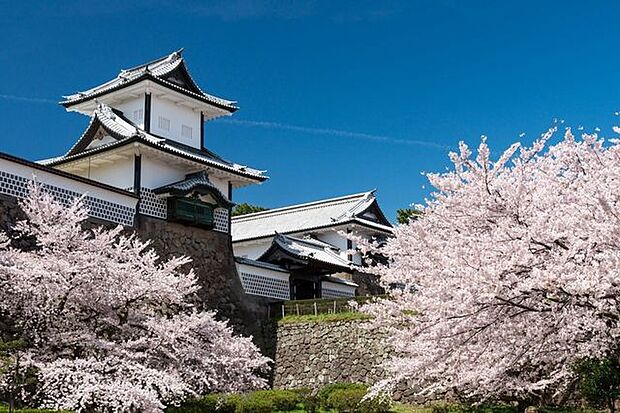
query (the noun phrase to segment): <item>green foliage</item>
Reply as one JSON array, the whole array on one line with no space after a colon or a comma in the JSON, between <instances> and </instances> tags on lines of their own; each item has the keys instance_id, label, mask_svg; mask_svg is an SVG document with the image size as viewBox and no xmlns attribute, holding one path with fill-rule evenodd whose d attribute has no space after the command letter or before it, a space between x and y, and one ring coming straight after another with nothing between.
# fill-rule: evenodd
<instances>
[{"instance_id":1,"label":"green foliage","mask_svg":"<svg viewBox=\"0 0 620 413\"><path fill-rule=\"evenodd\" d=\"M301 388L293 390L301 397L303 405L303 412L310 413L315 413L320 411L320 405L319 400L316 394L314 394L313 390L309 388Z\"/></svg>"},{"instance_id":2,"label":"green foliage","mask_svg":"<svg viewBox=\"0 0 620 413\"><path fill-rule=\"evenodd\" d=\"M215 412L218 405L218 400L222 397L216 394L212 394L196 399L190 399L185 401L181 406L175 407L170 407L166 409L166 413L194 413L211 412ZM234 411L230 413L234 413Z\"/></svg>"},{"instance_id":3,"label":"green foliage","mask_svg":"<svg viewBox=\"0 0 620 413\"><path fill-rule=\"evenodd\" d=\"M10 370L15 363L15 355L21 350L25 347L25 343L21 340L16 340L4 341L0 340L0 375L5 373Z\"/></svg>"},{"instance_id":4,"label":"green foliage","mask_svg":"<svg viewBox=\"0 0 620 413\"><path fill-rule=\"evenodd\" d=\"M398 209L397 212L397 222L400 224L408 224L412 219L414 220L420 218L422 214L422 212L418 210L411 208L406 208L404 209Z\"/></svg>"},{"instance_id":5,"label":"green foliage","mask_svg":"<svg viewBox=\"0 0 620 413\"><path fill-rule=\"evenodd\" d=\"M66 411L57 411L45 409L24 408L22 409L15 409L14 412L17 413L70 413L72 412ZM0 404L0 413L8 413L10 408L6 405Z\"/></svg>"},{"instance_id":6,"label":"green foliage","mask_svg":"<svg viewBox=\"0 0 620 413\"><path fill-rule=\"evenodd\" d=\"M395 403L390 412L393 413L522 413L524 410L519 410L518 406L505 404L478 405L474 406L465 404L453 403L443 401L439 401L424 405L411 405ZM538 413L602 413L601 411L567 407L549 406L537 406Z\"/></svg>"},{"instance_id":7,"label":"green foliage","mask_svg":"<svg viewBox=\"0 0 620 413\"><path fill-rule=\"evenodd\" d=\"M257 206L246 203L242 203L237 205L233 208L233 209L231 213L232 216L237 216L244 215L252 213L264 211L268 210L268 208L260 207L262 206Z\"/></svg>"},{"instance_id":8,"label":"green foliage","mask_svg":"<svg viewBox=\"0 0 620 413\"><path fill-rule=\"evenodd\" d=\"M168 413L270 413L279 411L286 412L296 410L298 406L302 401L302 397L298 392L287 390L262 390L243 394L234 394L230 395L214 394L209 395L196 399L187 400L178 407L171 407L165 410Z\"/></svg>"},{"instance_id":9,"label":"green foliage","mask_svg":"<svg viewBox=\"0 0 620 413\"><path fill-rule=\"evenodd\" d=\"M440 401L429 404L429 406L431 413L520 413L518 406L506 404L490 404L476 405L474 406L466 404L454 403L442 401ZM538 409L540 413L542 410Z\"/></svg>"},{"instance_id":10,"label":"green foliage","mask_svg":"<svg viewBox=\"0 0 620 413\"><path fill-rule=\"evenodd\" d=\"M188 400L178 407L169 407L165 413L281 413L285 412L296 413L429 413L522 413L516 405L500 404L474 406L470 405L443 401L424 405L409 405L396 403L392 405L388 399L362 400L368 389L364 384L346 383L336 383L327 385L316 394L310 389L282 390L265 390L242 394L212 394L196 399ZM553 407L543 406L538 408L538 413L602 413L599 411L562 407ZM18 410L17 413L49 413L42 410ZM0 413L6 413L6 411L0 405Z\"/></svg>"},{"instance_id":11,"label":"green foliage","mask_svg":"<svg viewBox=\"0 0 620 413\"><path fill-rule=\"evenodd\" d=\"M266 405L272 409L267 412L280 411L290 411L296 409L297 406L302 400L299 394L293 391L285 390L262 390L249 393L242 404L243 406L242 410L236 411L239 413L248 413L260 410L253 410L249 407L261 408Z\"/></svg>"},{"instance_id":12,"label":"green foliage","mask_svg":"<svg viewBox=\"0 0 620 413\"><path fill-rule=\"evenodd\" d=\"M346 313L351 313L352 309L350 303L354 301L358 305L363 305L378 299L389 299L389 295L377 295L375 296L358 296L352 297L330 298L285 301L272 306L272 314L285 317L292 316L313 316L323 314Z\"/></svg>"},{"instance_id":13,"label":"green foliage","mask_svg":"<svg viewBox=\"0 0 620 413\"><path fill-rule=\"evenodd\" d=\"M317 398L322 407L323 406L327 405L327 401L332 392L340 390L346 390L351 389L356 390L360 388L366 388L366 386L362 384L352 383L335 383L326 385L320 389L317 395Z\"/></svg>"},{"instance_id":14,"label":"green foliage","mask_svg":"<svg viewBox=\"0 0 620 413\"><path fill-rule=\"evenodd\" d=\"M382 398L363 400L368 391L367 385L356 383L336 383L328 385L321 389L317 397L321 406L325 409L332 409L338 412L363 413L380 413L389 412L391 404L389 400Z\"/></svg>"},{"instance_id":15,"label":"green foliage","mask_svg":"<svg viewBox=\"0 0 620 413\"><path fill-rule=\"evenodd\" d=\"M21 361L22 351L26 348L26 344L23 340L18 339L14 340L0 340L0 377L4 377L5 384L2 392L0 392L0 400L4 400L14 407L20 407L24 404L20 397L25 393L32 393L37 382L36 377L37 372L35 368L31 367L24 367Z\"/></svg>"},{"instance_id":16,"label":"green foliage","mask_svg":"<svg viewBox=\"0 0 620 413\"><path fill-rule=\"evenodd\" d=\"M593 407L608 407L613 413L614 409L614 400L620 398L620 364L617 356L604 359L586 359L577 364L575 370L579 379L579 391L583 398L587 400Z\"/></svg>"},{"instance_id":17,"label":"green foliage","mask_svg":"<svg viewBox=\"0 0 620 413\"><path fill-rule=\"evenodd\" d=\"M308 315L302 315L298 316L294 315L285 316L285 317L279 320L279 323L287 324L288 323L296 323L315 322L320 323L341 321L356 320L367 320L371 317L364 313L349 311L351 312L335 313L328 314Z\"/></svg>"},{"instance_id":18,"label":"green foliage","mask_svg":"<svg viewBox=\"0 0 620 413\"><path fill-rule=\"evenodd\" d=\"M268 399L250 397L249 398L245 398L244 402L237 405L236 413L272 413L276 411Z\"/></svg>"},{"instance_id":19,"label":"green foliage","mask_svg":"<svg viewBox=\"0 0 620 413\"><path fill-rule=\"evenodd\" d=\"M520 413L522 412L517 405L501 404L496 404L470 405L440 401L429 404L425 409L430 409L430 413ZM567 407L547 406L538 406L536 410L540 413L601 413L594 411ZM411 413L429 413L422 408L411 408ZM403 409L402 412L408 412Z\"/></svg>"}]
</instances>

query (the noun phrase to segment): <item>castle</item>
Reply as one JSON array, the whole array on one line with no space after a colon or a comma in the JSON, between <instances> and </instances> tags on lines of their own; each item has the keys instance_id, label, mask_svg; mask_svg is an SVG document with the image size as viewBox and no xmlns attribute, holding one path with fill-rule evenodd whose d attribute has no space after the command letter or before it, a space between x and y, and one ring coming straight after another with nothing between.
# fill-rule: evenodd
<instances>
[{"instance_id":1,"label":"castle","mask_svg":"<svg viewBox=\"0 0 620 413\"><path fill-rule=\"evenodd\" d=\"M235 191L246 186L260 184L268 179L264 171L226 160L205 147L205 122L232 114L238 109L235 102L207 94L193 81L180 50L159 59L121 71L115 78L101 85L65 97L61 104L68 110L86 115L91 119L83 133L64 155L35 162L0 153L0 225L8 226L13 219L11 202L27 195L27 183L34 178L60 202L66 203L83 194L92 220L124 225L151 239L161 255L186 254L194 259L194 267L204 288L204 298L234 322L235 314L251 318L262 312L269 303L294 299L341 297L377 293L377 288L365 273L363 260L347 233L373 238L385 238L391 234L392 226L383 214L373 191L279 208L231 218Z\"/></svg>"}]
</instances>

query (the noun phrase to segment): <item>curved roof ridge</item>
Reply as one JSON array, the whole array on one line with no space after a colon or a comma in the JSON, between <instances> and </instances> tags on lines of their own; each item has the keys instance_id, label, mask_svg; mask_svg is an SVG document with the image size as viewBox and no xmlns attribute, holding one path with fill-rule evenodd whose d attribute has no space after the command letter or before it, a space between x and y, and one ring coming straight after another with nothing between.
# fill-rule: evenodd
<instances>
[{"instance_id":1,"label":"curved roof ridge","mask_svg":"<svg viewBox=\"0 0 620 413\"><path fill-rule=\"evenodd\" d=\"M285 234L280 234L278 232L276 236L282 237L280 238L290 239L296 242L298 242L324 248L328 248L336 250L340 250L339 248L327 242L311 237L306 236L302 238L289 235Z\"/></svg>"},{"instance_id":2,"label":"curved roof ridge","mask_svg":"<svg viewBox=\"0 0 620 413\"><path fill-rule=\"evenodd\" d=\"M354 264L343 258L333 250L333 248L330 244L324 245L309 242L305 242L305 240L298 238L276 233L273 242L278 244L282 248L290 253L307 260L312 259L323 262L333 264L340 265L347 268L351 268ZM322 253L327 255L327 257L320 257L315 254ZM301 245L295 246L294 243L306 245Z\"/></svg>"},{"instance_id":3,"label":"curved roof ridge","mask_svg":"<svg viewBox=\"0 0 620 413\"><path fill-rule=\"evenodd\" d=\"M182 48L163 57L126 69L122 69L114 78L94 87L68 95L62 95L63 99L60 104L67 107L113 92L146 79L154 81L163 86L169 87L177 91L217 107L231 113L237 110L236 101L226 99L207 93L199 87L189 72L185 63L185 59L181 56ZM166 80L164 76L178 69L188 78L188 88Z\"/></svg>"},{"instance_id":4,"label":"curved roof ridge","mask_svg":"<svg viewBox=\"0 0 620 413\"><path fill-rule=\"evenodd\" d=\"M98 105L91 116L87 127L75 143L69 149L64 156L69 156L80 152L76 152L80 146L84 144L84 141L93 130L97 122L108 132L117 139L121 137L124 138L131 136L137 132L137 128L131 125L134 129L129 128L125 125L116 122L115 117L119 115L114 109L103 103L98 103Z\"/></svg>"},{"instance_id":5,"label":"curved roof ridge","mask_svg":"<svg viewBox=\"0 0 620 413\"><path fill-rule=\"evenodd\" d=\"M134 71L150 65L158 63L170 58L175 55L177 55L182 58L182 54L185 48L181 48L179 49L159 58L151 60L151 61L138 65L131 67L127 69L122 69L121 72L125 72Z\"/></svg>"},{"instance_id":6,"label":"curved roof ridge","mask_svg":"<svg viewBox=\"0 0 620 413\"><path fill-rule=\"evenodd\" d=\"M187 174L184 179L158 187L152 190L156 194L164 194L168 193L177 196L185 196L189 193L195 191L203 191L205 190L212 195L219 206L231 207L235 204L228 199L211 181L207 171L199 171L193 173Z\"/></svg>"},{"instance_id":7,"label":"curved roof ridge","mask_svg":"<svg viewBox=\"0 0 620 413\"><path fill-rule=\"evenodd\" d=\"M361 199L360 199L358 203L335 219L338 221L347 218L352 218L366 210L370 205L376 201L375 195L376 189L372 189L374 190L367 192L365 196Z\"/></svg>"},{"instance_id":8,"label":"curved roof ridge","mask_svg":"<svg viewBox=\"0 0 620 413\"><path fill-rule=\"evenodd\" d=\"M375 190L358 193L331 198L313 201L305 203L286 206L248 214L241 215L236 217L233 217L232 220L238 222L248 221L257 218L276 215L292 211L306 209L313 209L321 207L323 205L332 204L347 201L374 193Z\"/></svg>"},{"instance_id":9,"label":"curved roof ridge","mask_svg":"<svg viewBox=\"0 0 620 413\"><path fill-rule=\"evenodd\" d=\"M173 53L164 57L127 69L123 69L112 79L104 83L88 89L69 95L63 97L68 101L93 94L101 93L108 88L116 87L118 82L125 83L135 79L147 73L151 73L153 75L158 77L166 74L177 68L178 66L183 60L179 55L179 59L171 59L175 54L176 52ZM164 68L164 70L156 71L160 69L162 63L169 63L174 61L175 63ZM161 65L152 69L148 67L152 65Z\"/></svg>"}]
</instances>

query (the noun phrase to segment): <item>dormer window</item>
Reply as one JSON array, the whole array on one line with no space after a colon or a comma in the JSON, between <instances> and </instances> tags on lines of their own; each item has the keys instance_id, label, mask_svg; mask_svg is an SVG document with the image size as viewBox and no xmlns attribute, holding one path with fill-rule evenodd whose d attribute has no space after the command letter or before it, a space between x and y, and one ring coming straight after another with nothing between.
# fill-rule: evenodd
<instances>
[{"instance_id":1,"label":"dormer window","mask_svg":"<svg viewBox=\"0 0 620 413\"><path fill-rule=\"evenodd\" d=\"M160 130L169 131L170 131L170 119L164 118L166 117L159 116L158 121L158 126Z\"/></svg>"},{"instance_id":2,"label":"dormer window","mask_svg":"<svg viewBox=\"0 0 620 413\"><path fill-rule=\"evenodd\" d=\"M133 111L133 121L139 123L143 121L144 114L142 109L138 109Z\"/></svg>"},{"instance_id":3,"label":"dormer window","mask_svg":"<svg viewBox=\"0 0 620 413\"><path fill-rule=\"evenodd\" d=\"M192 128L186 125L182 125L181 131L181 135L182 137L187 139L190 140L192 139Z\"/></svg>"}]
</instances>

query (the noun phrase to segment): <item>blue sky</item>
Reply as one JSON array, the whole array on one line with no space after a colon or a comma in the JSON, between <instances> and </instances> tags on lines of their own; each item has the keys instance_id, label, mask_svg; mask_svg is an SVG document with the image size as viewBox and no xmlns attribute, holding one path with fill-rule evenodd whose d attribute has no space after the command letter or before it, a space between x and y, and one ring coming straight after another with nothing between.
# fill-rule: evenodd
<instances>
[{"instance_id":1,"label":"blue sky","mask_svg":"<svg viewBox=\"0 0 620 413\"><path fill-rule=\"evenodd\" d=\"M429 190L423 171L442 171L448 166L447 151L461 140L476 145L481 134L488 135L491 146L497 153L514 141L531 142L557 118L589 130L599 126L607 136L618 119L613 115L620 107L620 55L616 50L620 37L620 6L616 2L546 1L467 1L445 0L411 1L264 1L252 0L204 1L7 2L0 0L0 151L34 160L62 153L77 139L89 121L85 116L66 112L56 103L60 96L96 85L116 75L119 70L160 56L184 46L191 74L206 91L238 101L241 108L232 118L206 123L206 146L230 160L266 170L272 178L262 185L238 191L235 201L274 207L376 188L385 211L392 219L397 208L423 201Z\"/></svg>"}]
</instances>

